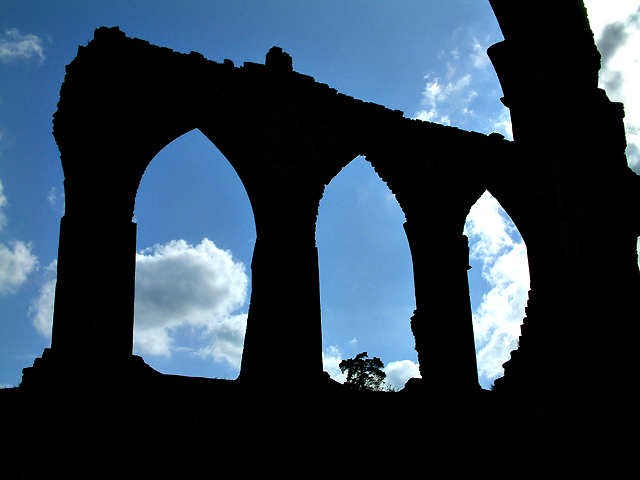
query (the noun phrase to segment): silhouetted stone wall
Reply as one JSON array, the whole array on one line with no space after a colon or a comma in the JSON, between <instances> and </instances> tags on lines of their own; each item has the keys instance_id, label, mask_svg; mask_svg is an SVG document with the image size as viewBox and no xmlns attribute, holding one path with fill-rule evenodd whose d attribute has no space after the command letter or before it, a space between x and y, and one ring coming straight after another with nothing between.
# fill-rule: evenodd
<instances>
[{"instance_id":1,"label":"silhouetted stone wall","mask_svg":"<svg viewBox=\"0 0 640 480\"><path fill-rule=\"evenodd\" d=\"M137 187L149 162L164 146L191 129L199 128L230 161L247 190L255 217L257 238L252 265L252 295L240 377L269 382L270 372L264 372L262 359L274 345L287 344L287 354L301 360L293 378L322 378L320 308L315 223L324 188L340 170L358 155L365 155L395 194L406 215L415 271L417 308L412 323L417 349L424 365L445 357L451 371L440 380L454 388L478 388L466 271L469 249L462 231L469 209L486 189L492 168L499 168L509 142L454 128L404 118L401 112L351 98L292 70L290 56L275 47L268 52L266 65L248 63L236 68L229 60L219 64L194 53L182 54L127 37L118 28L101 28L68 67L53 123L64 171L67 207L61 230L58 280L52 349L57 355L73 354L78 345L88 345L85 354L96 360L131 355L135 237L135 226L131 223ZM123 250L106 249L103 288L81 283L76 272L83 267L79 242L88 233L106 245L118 244ZM297 304L284 313L277 307L279 278L298 278L291 295ZM426 347L433 334L461 340L452 353ZM419 256L429 243L441 252L442 265ZM78 297L111 305L103 312L78 303ZM285 247L291 262L285 265L270 253ZM436 231L422 231L425 224L435 226ZM112 191L119 192L114 206L113 199ZM277 324L270 320L279 311Z\"/></svg>"},{"instance_id":2,"label":"silhouetted stone wall","mask_svg":"<svg viewBox=\"0 0 640 480\"><path fill-rule=\"evenodd\" d=\"M490 1L506 40L489 48L513 122L514 141L405 118L402 113L354 99L293 70L292 58L276 46L268 52L265 64L208 61L199 53L182 54L128 37L117 28L100 28L68 67L53 125L65 176L66 213L61 222L52 346L23 375L22 391L71 384L82 389L112 381L141 392L218 392L227 402L265 389L282 393L268 406L258 405L256 419L272 406L283 418L296 392L317 389L348 402L322 372L320 308L315 223L324 188L355 156L364 155L392 190L407 218L405 228L412 255L417 309L410 321L425 382L411 381L402 397L416 409L403 432L419 431L424 441L417 450L455 455L458 439L470 435L484 408L505 420L518 417L517 443L493 433L504 449L535 471L563 454L566 442L579 445L581 458L620 459L630 452L615 436L615 425L637 423L632 402L637 366L635 347L640 288L636 248L640 225L636 211L640 194L640 178L626 166L623 105L611 102L598 86L599 57L581 0L532 2ZM202 381L157 374L132 353L136 225L131 222L138 184L154 156L177 137L196 128L212 141L234 167L247 191L255 217L257 238L252 265L252 294L239 381L206 387ZM467 275L469 248L463 229L469 208L488 189L512 217L527 245L531 287L518 350L513 352L489 402L478 387ZM274 385L262 359L282 351L297 359L288 385ZM100 273L87 283L82 251L87 234L103 255ZM278 304L278 287L288 278L296 278L288 297L297 299L284 313ZM310 404L295 417L311 419L309 435L322 429L322 415ZM270 252L285 247L289 263ZM580 462L580 457L565 456L565 467Z\"/></svg>"}]
</instances>

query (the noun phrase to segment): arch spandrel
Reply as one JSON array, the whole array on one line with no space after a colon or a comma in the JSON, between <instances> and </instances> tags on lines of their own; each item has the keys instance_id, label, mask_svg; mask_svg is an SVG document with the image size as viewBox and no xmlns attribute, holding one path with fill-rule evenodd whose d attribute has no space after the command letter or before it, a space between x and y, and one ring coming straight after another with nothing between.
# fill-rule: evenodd
<instances>
[{"instance_id":1,"label":"arch spandrel","mask_svg":"<svg viewBox=\"0 0 640 480\"><path fill-rule=\"evenodd\" d=\"M367 159L394 193L408 219L414 218L419 221L428 216L440 217L442 222L454 224L451 228L458 233L462 232L466 216L471 207L488 187L501 159L500 149L509 142L481 134L415 120L404 119L395 132L385 141L377 141L367 145Z\"/></svg>"}]
</instances>

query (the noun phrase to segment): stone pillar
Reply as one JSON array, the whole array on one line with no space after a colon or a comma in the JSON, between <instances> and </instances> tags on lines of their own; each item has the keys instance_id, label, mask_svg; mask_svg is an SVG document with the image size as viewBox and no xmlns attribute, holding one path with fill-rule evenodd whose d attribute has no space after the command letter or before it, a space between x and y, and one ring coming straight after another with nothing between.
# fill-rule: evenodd
<instances>
[{"instance_id":1,"label":"stone pillar","mask_svg":"<svg viewBox=\"0 0 640 480\"><path fill-rule=\"evenodd\" d=\"M69 208L61 220L51 348L45 349L41 357L35 359L33 367L23 369L21 388L75 388L84 389L117 383L121 384L129 378L135 364L132 360L135 280L136 224L127 219L119 219L96 212L91 216L85 204L82 212Z\"/></svg>"},{"instance_id":2,"label":"stone pillar","mask_svg":"<svg viewBox=\"0 0 640 480\"><path fill-rule=\"evenodd\" d=\"M421 374L428 388L433 388L434 392L446 394L472 393L479 388L468 281L467 275L469 255L468 238L464 235L450 233L451 229L444 226L435 226L425 227L426 223L414 223L406 222L404 226L412 255L416 296L416 309L411 320L411 325L415 340Z\"/></svg>"},{"instance_id":3,"label":"stone pillar","mask_svg":"<svg viewBox=\"0 0 640 480\"><path fill-rule=\"evenodd\" d=\"M135 277L136 224L127 219L123 220L103 217L89 218L83 215L75 216L68 214L61 219L54 315L51 347L56 356L77 357L79 362L102 363L132 355Z\"/></svg>"},{"instance_id":4,"label":"stone pillar","mask_svg":"<svg viewBox=\"0 0 640 480\"><path fill-rule=\"evenodd\" d=\"M314 382L322 377L322 347L318 261L317 249L315 245L315 226L313 221L304 224L294 216L286 216L288 221L273 220L268 222L258 222L258 234L252 262L252 291L241 368L240 378L259 383L279 383L285 375L288 382L295 384ZM309 220L316 220L313 216Z\"/></svg>"}]
</instances>

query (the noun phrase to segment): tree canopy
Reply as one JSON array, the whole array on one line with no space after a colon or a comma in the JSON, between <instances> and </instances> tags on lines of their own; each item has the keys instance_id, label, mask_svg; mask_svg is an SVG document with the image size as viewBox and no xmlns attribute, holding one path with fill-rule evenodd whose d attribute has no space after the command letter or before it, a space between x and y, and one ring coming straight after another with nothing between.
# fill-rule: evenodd
<instances>
[{"instance_id":1,"label":"tree canopy","mask_svg":"<svg viewBox=\"0 0 640 480\"><path fill-rule=\"evenodd\" d=\"M368 358L368 352L362 352L354 358L340 361L339 367L342 373L347 372L347 378L345 384L356 390L371 390L369 391L383 390L382 383L386 377L386 373L383 371L384 365L379 357Z\"/></svg>"}]
</instances>

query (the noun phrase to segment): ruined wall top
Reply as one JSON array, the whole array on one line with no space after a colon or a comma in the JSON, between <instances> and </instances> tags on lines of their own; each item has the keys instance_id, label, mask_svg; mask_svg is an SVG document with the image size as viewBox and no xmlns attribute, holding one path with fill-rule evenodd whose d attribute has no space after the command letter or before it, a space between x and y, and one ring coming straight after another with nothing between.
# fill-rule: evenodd
<instances>
[{"instance_id":1,"label":"ruined wall top","mask_svg":"<svg viewBox=\"0 0 640 480\"><path fill-rule=\"evenodd\" d=\"M498 166L504 157L496 151L498 143L506 148L508 141L498 142L485 135L404 117L403 112L355 99L292 69L292 58L276 46L267 53L265 65L247 62L237 68L230 59L220 63L206 59L197 52L185 54L128 37L117 28L101 28L96 30L94 39L85 47L80 47L76 59L68 66L54 122L54 135L61 153L69 213L83 204L68 200L76 196L96 196L101 184L120 185L125 192L122 208L132 213L137 186L148 164L162 148L179 136L195 128L200 129L228 159L240 176L255 210L269 198L280 206L293 202L292 190L303 196L309 190L315 202L332 178L357 155L365 155L394 192L406 213L416 196L424 197L427 190L436 199L446 197L469 207L486 188L492 165ZM80 186L91 184L89 191ZM273 184L264 185L267 177Z\"/></svg>"}]
</instances>

